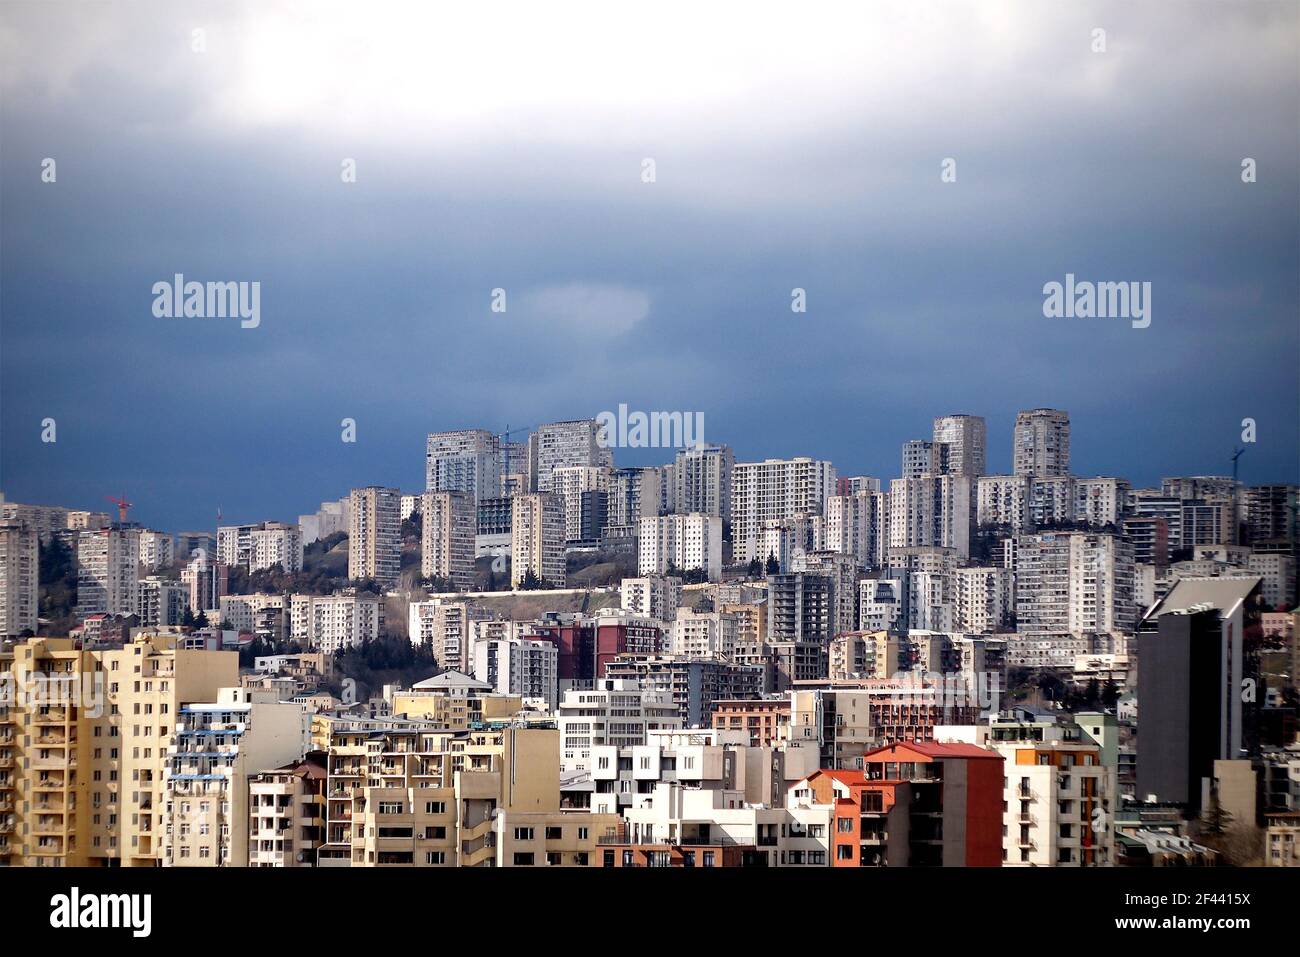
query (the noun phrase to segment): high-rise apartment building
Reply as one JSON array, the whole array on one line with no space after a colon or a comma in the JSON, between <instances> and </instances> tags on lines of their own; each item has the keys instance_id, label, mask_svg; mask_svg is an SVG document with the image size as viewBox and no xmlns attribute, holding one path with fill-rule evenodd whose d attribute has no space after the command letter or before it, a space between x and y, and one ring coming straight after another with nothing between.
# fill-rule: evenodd
<instances>
[{"instance_id":1,"label":"high-rise apartment building","mask_svg":"<svg viewBox=\"0 0 1300 957\"><path fill-rule=\"evenodd\" d=\"M608 494L610 487L611 469L592 466L565 466L553 469L551 491L563 499L565 514L565 540L575 542L583 539L582 525L583 494L590 492L600 492Z\"/></svg>"},{"instance_id":2,"label":"high-rise apartment building","mask_svg":"<svg viewBox=\"0 0 1300 957\"><path fill-rule=\"evenodd\" d=\"M459 590L469 590L473 584L473 567L477 526L477 511L472 495L462 491L433 491L424 493L421 497L422 531L421 544L421 575L428 580L438 577L448 580Z\"/></svg>"},{"instance_id":3,"label":"high-rise apartment building","mask_svg":"<svg viewBox=\"0 0 1300 957\"><path fill-rule=\"evenodd\" d=\"M175 557L174 540L172 534L148 529L140 531L139 540L139 561L143 567L151 572L171 565Z\"/></svg>"},{"instance_id":4,"label":"high-rise apartment building","mask_svg":"<svg viewBox=\"0 0 1300 957\"><path fill-rule=\"evenodd\" d=\"M523 698L525 703L543 707L548 711L555 711L558 701L558 650L556 644L548 640L517 637L505 637L476 642L474 646L474 678L490 685L495 693Z\"/></svg>"},{"instance_id":5,"label":"high-rise apartment building","mask_svg":"<svg viewBox=\"0 0 1300 957\"><path fill-rule=\"evenodd\" d=\"M80 532L78 540L78 614L83 617L93 614L134 615L138 609L139 526L115 524L104 528Z\"/></svg>"},{"instance_id":6,"label":"high-rise apartment building","mask_svg":"<svg viewBox=\"0 0 1300 957\"><path fill-rule=\"evenodd\" d=\"M974 514L971 505L972 480L969 476L928 474L920 477L896 479L890 482L888 548L927 546L950 548L961 558L969 557L971 525Z\"/></svg>"},{"instance_id":7,"label":"high-rise apartment building","mask_svg":"<svg viewBox=\"0 0 1300 957\"><path fill-rule=\"evenodd\" d=\"M693 513L641 518L638 528L638 573L642 576L663 575L674 569L684 572L701 570L711 582L720 579L722 568L722 519L716 516Z\"/></svg>"},{"instance_id":8,"label":"high-rise apartment building","mask_svg":"<svg viewBox=\"0 0 1300 957\"><path fill-rule=\"evenodd\" d=\"M39 575L38 532L16 522L0 522L0 637L17 637L28 631L35 633L39 608Z\"/></svg>"},{"instance_id":9,"label":"high-rise apartment building","mask_svg":"<svg viewBox=\"0 0 1300 957\"><path fill-rule=\"evenodd\" d=\"M164 772L177 718L186 703L213 700L219 688L239 684L237 653L189 649L182 634L143 633L119 647L86 650L69 638L32 638L0 654L0 679L11 683L0 709L0 805L8 808L0 818L13 826L0 832L0 863L34 866L156 866L161 862L165 803Z\"/></svg>"},{"instance_id":10,"label":"high-rise apartment building","mask_svg":"<svg viewBox=\"0 0 1300 957\"><path fill-rule=\"evenodd\" d=\"M673 469L674 495L674 510L680 513L698 513L716 516L729 523L731 517L731 490L735 459L732 449L727 445L697 446L677 451Z\"/></svg>"},{"instance_id":11,"label":"high-rise apartment building","mask_svg":"<svg viewBox=\"0 0 1300 957\"><path fill-rule=\"evenodd\" d=\"M485 498L493 498L501 496L503 468L501 444L498 436L480 428L454 431L429 433L426 444L426 491L433 492L457 491L469 494L474 504Z\"/></svg>"},{"instance_id":12,"label":"high-rise apartment building","mask_svg":"<svg viewBox=\"0 0 1300 957\"><path fill-rule=\"evenodd\" d=\"M358 594L348 591L326 596L290 595L290 637L321 652L332 653L355 646L366 640L374 640L382 635L384 624L384 599L368 594Z\"/></svg>"},{"instance_id":13,"label":"high-rise apartment building","mask_svg":"<svg viewBox=\"0 0 1300 957\"><path fill-rule=\"evenodd\" d=\"M530 479L529 484L530 492L553 492L552 476L555 469L574 466L613 467L612 449L600 445L600 426L596 420L569 420L540 426L529 438L528 457Z\"/></svg>"},{"instance_id":14,"label":"high-rise apartment building","mask_svg":"<svg viewBox=\"0 0 1300 957\"><path fill-rule=\"evenodd\" d=\"M937 450L937 471L943 474L956 474L969 476L973 479L986 473L986 422L982 416L963 414L953 414L934 418L933 426L933 444Z\"/></svg>"},{"instance_id":15,"label":"high-rise apartment building","mask_svg":"<svg viewBox=\"0 0 1300 957\"><path fill-rule=\"evenodd\" d=\"M829 550L852 556L861 567L878 567L883 564L885 549L888 537L888 497L886 493L875 491L861 491L831 496L826 500L824 524L824 547Z\"/></svg>"},{"instance_id":16,"label":"high-rise apartment building","mask_svg":"<svg viewBox=\"0 0 1300 957\"><path fill-rule=\"evenodd\" d=\"M610 474L607 507L606 525L635 528L642 517L657 517L666 511L665 490L666 472L663 467L618 468Z\"/></svg>"},{"instance_id":17,"label":"high-rise apartment building","mask_svg":"<svg viewBox=\"0 0 1300 957\"><path fill-rule=\"evenodd\" d=\"M939 473L939 450L935 443L929 440L910 440L903 445L901 456L901 478L916 478L926 475Z\"/></svg>"},{"instance_id":18,"label":"high-rise apartment building","mask_svg":"<svg viewBox=\"0 0 1300 957\"><path fill-rule=\"evenodd\" d=\"M1041 408L1017 413L1013 437L1013 472L1018 475L1053 476L1069 475L1070 461L1070 433L1069 414L1064 411Z\"/></svg>"},{"instance_id":19,"label":"high-rise apartment building","mask_svg":"<svg viewBox=\"0 0 1300 957\"><path fill-rule=\"evenodd\" d=\"M348 576L352 581L372 579L382 587L393 585L399 577L401 552L400 513L400 489L370 486L353 490L351 494L349 533Z\"/></svg>"},{"instance_id":20,"label":"high-rise apartment building","mask_svg":"<svg viewBox=\"0 0 1300 957\"><path fill-rule=\"evenodd\" d=\"M267 522L251 530L249 538L248 568L250 572L279 566L286 573L302 572L304 549L300 527L296 524Z\"/></svg>"},{"instance_id":21,"label":"high-rise apartment building","mask_svg":"<svg viewBox=\"0 0 1300 957\"><path fill-rule=\"evenodd\" d=\"M1017 633L1022 636L1043 635L1131 635L1136 619L1133 552L1131 542L1114 534L1073 532L1019 536L1015 546L1015 598Z\"/></svg>"},{"instance_id":22,"label":"high-rise apartment building","mask_svg":"<svg viewBox=\"0 0 1300 957\"><path fill-rule=\"evenodd\" d=\"M733 557L736 562L747 562L755 558L763 561L767 555L761 554L765 522L791 518L801 514L821 514L827 498L836 493L836 470L830 462L801 457L787 460L770 459L761 462L737 463L733 472L731 516L733 531Z\"/></svg>"},{"instance_id":23,"label":"high-rise apartment building","mask_svg":"<svg viewBox=\"0 0 1300 957\"><path fill-rule=\"evenodd\" d=\"M526 581L529 575L553 588L563 588L566 582L565 545L565 506L563 497L546 492L515 496L512 501L511 566L512 584L517 587Z\"/></svg>"}]
</instances>

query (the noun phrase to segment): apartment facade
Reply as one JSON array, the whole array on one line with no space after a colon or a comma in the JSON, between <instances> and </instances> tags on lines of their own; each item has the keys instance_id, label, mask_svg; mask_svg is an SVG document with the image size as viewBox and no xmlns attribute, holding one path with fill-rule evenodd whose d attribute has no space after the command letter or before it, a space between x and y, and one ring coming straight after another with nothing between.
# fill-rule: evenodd
<instances>
[{"instance_id":1,"label":"apartment facade","mask_svg":"<svg viewBox=\"0 0 1300 957\"><path fill-rule=\"evenodd\" d=\"M736 562L747 562L753 559L766 560L766 554L759 554L763 543L764 523L793 517L800 514L821 514L827 498L836 493L836 470L830 462L801 457L787 460L770 459L761 462L737 463L733 472L731 511L733 534L733 557Z\"/></svg>"},{"instance_id":2,"label":"apartment facade","mask_svg":"<svg viewBox=\"0 0 1300 957\"><path fill-rule=\"evenodd\" d=\"M512 501L511 568L512 584L517 587L524 583L530 573L538 580L554 588L563 588L566 583L565 545L565 506L563 497L546 492L515 496Z\"/></svg>"},{"instance_id":3,"label":"apartment facade","mask_svg":"<svg viewBox=\"0 0 1300 957\"><path fill-rule=\"evenodd\" d=\"M354 581L372 579L383 588L395 584L399 576L401 554L400 513L401 490L376 486L352 490L350 503L348 577Z\"/></svg>"},{"instance_id":4,"label":"apartment facade","mask_svg":"<svg viewBox=\"0 0 1300 957\"><path fill-rule=\"evenodd\" d=\"M471 493L460 491L429 491L420 496L422 525L421 544L421 574L425 579L442 578L451 582L456 589L469 590L473 585L473 568L477 527L477 513Z\"/></svg>"},{"instance_id":5,"label":"apartment facade","mask_svg":"<svg viewBox=\"0 0 1300 957\"><path fill-rule=\"evenodd\" d=\"M39 532L16 522L4 522L0 527L0 637L13 638L28 632L35 634L39 609Z\"/></svg>"}]
</instances>

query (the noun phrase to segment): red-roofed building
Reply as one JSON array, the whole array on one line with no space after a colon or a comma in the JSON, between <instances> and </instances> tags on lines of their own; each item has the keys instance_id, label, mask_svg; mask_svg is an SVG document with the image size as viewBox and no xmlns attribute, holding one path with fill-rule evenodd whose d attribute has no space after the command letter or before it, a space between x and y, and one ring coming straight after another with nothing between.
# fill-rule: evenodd
<instances>
[{"instance_id":1,"label":"red-roofed building","mask_svg":"<svg viewBox=\"0 0 1300 957\"><path fill-rule=\"evenodd\" d=\"M832 862L834 866L1001 866L1002 844L1003 756L969 744L941 744L930 741L892 744L864 754L864 770L819 770L793 787L791 796L833 805Z\"/></svg>"}]
</instances>

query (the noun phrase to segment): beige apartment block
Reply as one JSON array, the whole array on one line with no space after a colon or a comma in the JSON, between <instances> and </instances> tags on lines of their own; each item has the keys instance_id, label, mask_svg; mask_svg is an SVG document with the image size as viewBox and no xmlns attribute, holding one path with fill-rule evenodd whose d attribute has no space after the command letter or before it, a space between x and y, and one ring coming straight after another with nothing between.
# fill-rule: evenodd
<instances>
[{"instance_id":1,"label":"beige apartment block","mask_svg":"<svg viewBox=\"0 0 1300 957\"><path fill-rule=\"evenodd\" d=\"M178 633L141 634L121 648L82 649L69 639L33 638L0 655L0 678L8 683L0 713L0 864L52 866L156 866L161 862L164 770L168 747L182 704L212 700L220 687L238 684L238 659L236 653L186 649Z\"/></svg>"}]
</instances>

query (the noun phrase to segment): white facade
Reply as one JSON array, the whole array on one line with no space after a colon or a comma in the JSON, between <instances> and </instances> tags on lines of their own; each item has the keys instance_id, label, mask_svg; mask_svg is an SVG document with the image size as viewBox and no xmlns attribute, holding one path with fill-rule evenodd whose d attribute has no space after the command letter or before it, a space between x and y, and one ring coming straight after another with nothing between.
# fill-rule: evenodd
<instances>
[{"instance_id":1,"label":"white facade","mask_svg":"<svg viewBox=\"0 0 1300 957\"><path fill-rule=\"evenodd\" d=\"M466 492L476 506L481 499L499 497L501 493L502 459L499 437L482 429L430 433L426 438L426 492Z\"/></svg>"},{"instance_id":2,"label":"white facade","mask_svg":"<svg viewBox=\"0 0 1300 957\"><path fill-rule=\"evenodd\" d=\"M565 771L591 770L592 748L604 745L620 748L646 744L648 730L681 728L682 720L669 692L644 687L637 680L597 679L594 689L573 689L565 691L557 710L561 744L561 768Z\"/></svg>"},{"instance_id":3,"label":"white facade","mask_svg":"<svg viewBox=\"0 0 1300 957\"><path fill-rule=\"evenodd\" d=\"M666 624L675 621L682 594L682 582L680 578L661 576L649 576L636 578L623 578L620 587L622 609Z\"/></svg>"},{"instance_id":4,"label":"white facade","mask_svg":"<svg viewBox=\"0 0 1300 957\"><path fill-rule=\"evenodd\" d=\"M143 529L139 535L140 562L146 569L151 571L171 565L175 557L174 538L170 533L161 532L148 529Z\"/></svg>"},{"instance_id":5,"label":"white facade","mask_svg":"<svg viewBox=\"0 0 1300 957\"><path fill-rule=\"evenodd\" d=\"M674 510L681 513L698 513L717 516L728 522L731 516L731 492L735 460L733 451L728 445L697 446L677 452L673 469L674 495Z\"/></svg>"},{"instance_id":6,"label":"white facade","mask_svg":"<svg viewBox=\"0 0 1300 957\"><path fill-rule=\"evenodd\" d=\"M800 514L822 514L826 499L835 493L836 471L830 462L801 457L787 460L770 459L761 462L737 463L733 474L731 511L733 532L733 559L740 564L755 559L765 560L766 555L762 554L764 524L769 521L790 518Z\"/></svg>"},{"instance_id":7,"label":"white facade","mask_svg":"<svg viewBox=\"0 0 1300 957\"><path fill-rule=\"evenodd\" d=\"M698 612L683 607L678 609L671 633L671 654L695 658L732 657L739 636L739 617L726 611Z\"/></svg>"},{"instance_id":8,"label":"white facade","mask_svg":"<svg viewBox=\"0 0 1300 957\"><path fill-rule=\"evenodd\" d=\"M938 471L947 474L960 474L975 478L986 473L986 423L984 417L964 414L954 414L935 418L933 424L933 442L938 450Z\"/></svg>"},{"instance_id":9,"label":"white facade","mask_svg":"<svg viewBox=\"0 0 1300 957\"><path fill-rule=\"evenodd\" d=\"M495 693L517 696L525 699L525 705L541 706L548 711L555 711L558 701L558 648L552 641L521 638L501 638L477 642L474 647L474 678L491 685Z\"/></svg>"},{"instance_id":10,"label":"white facade","mask_svg":"<svg viewBox=\"0 0 1300 957\"><path fill-rule=\"evenodd\" d=\"M1010 569L995 567L968 567L952 569L953 596L953 628L960 632L989 633L999 630L1008 616L1014 612L1014 576Z\"/></svg>"},{"instance_id":11,"label":"white facade","mask_svg":"<svg viewBox=\"0 0 1300 957\"><path fill-rule=\"evenodd\" d=\"M348 576L351 580L373 579L381 586L390 586L399 578L401 547L400 518L400 489L374 486L352 490L350 508Z\"/></svg>"},{"instance_id":12,"label":"white facade","mask_svg":"<svg viewBox=\"0 0 1300 957\"><path fill-rule=\"evenodd\" d=\"M565 516L565 541L577 541L581 539L582 494L588 492L609 492L612 469L593 466L567 466L555 468L552 473L552 492L563 499Z\"/></svg>"},{"instance_id":13,"label":"white facade","mask_svg":"<svg viewBox=\"0 0 1300 957\"><path fill-rule=\"evenodd\" d=\"M293 595L290 599L290 637L321 652L331 653L358 645L364 640L378 638L382 631L384 618L383 599L358 595L336 594L328 596Z\"/></svg>"},{"instance_id":14,"label":"white facade","mask_svg":"<svg viewBox=\"0 0 1300 957\"><path fill-rule=\"evenodd\" d=\"M824 547L829 550L853 556L861 567L877 567L882 566L888 528L888 494L877 491L860 491L850 494L832 496L826 500L824 526Z\"/></svg>"},{"instance_id":15,"label":"white facade","mask_svg":"<svg viewBox=\"0 0 1300 957\"><path fill-rule=\"evenodd\" d=\"M111 526L103 529L81 531L78 540L78 613L83 617L91 614L128 615L136 614L138 607L139 528Z\"/></svg>"},{"instance_id":16,"label":"white facade","mask_svg":"<svg viewBox=\"0 0 1300 957\"><path fill-rule=\"evenodd\" d=\"M673 568L683 571L702 570L710 581L719 580L722 569L722 520L715 516L693 513L641 518L638 528L638 571L641 576L663 575Z\"/></svg>"},{"instance_id":17,"label":"white facade","mask_svg":"<svg viewBox=\"0 0 1300 957\"><path fill-rule=\"evenodd\" d=\"M967 475L932 475L913 478L904 478L891 481L889 497L889 548L928 546L951 548L961 559L970 556L971 498L972 479Z\"/></svg>"},{"instance_id":18,"label":"white facade","mask_svg":"<svg viewBox=\"0 0 1300 957\"><path fill-rule=\"evenodd\" d=\"M279 565L285 573L294 573L302 571L304 550L301 532L298 525L274 522L269 522L253 530L250 537L249 572Z\"/></svg>"}]
</instances>

